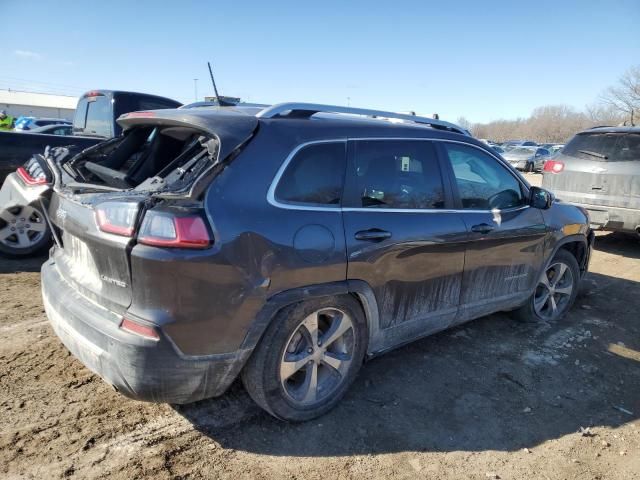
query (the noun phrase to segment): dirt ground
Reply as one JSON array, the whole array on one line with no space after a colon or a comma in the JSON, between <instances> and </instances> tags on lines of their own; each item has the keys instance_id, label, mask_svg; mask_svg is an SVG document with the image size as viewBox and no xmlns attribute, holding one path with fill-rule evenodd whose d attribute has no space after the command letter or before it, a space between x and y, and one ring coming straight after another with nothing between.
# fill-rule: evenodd
<instances>
[{"instance_id":1,"label":"dirt ground","mask_svg":"<svg viewBox=\"0 0 640 480\"><path fill-rule=\"evenodd\" d=\"M38 270L43 258L26 261L0 260L0 477L5 479L94 478L133 479L267 478L318 479L336 478L531 479L640 479L640 240L613 234L599 234L589 273L573 311L563 321L552 324L518 324L505 314L492 315L414 343L366 363L349 394L336 409L318 420L298 425L282 424L256 408L238 384L224 397L181 407L140 403L117 394L70 355L53 334L41 307Z\"/></svg>"}]
</instances>

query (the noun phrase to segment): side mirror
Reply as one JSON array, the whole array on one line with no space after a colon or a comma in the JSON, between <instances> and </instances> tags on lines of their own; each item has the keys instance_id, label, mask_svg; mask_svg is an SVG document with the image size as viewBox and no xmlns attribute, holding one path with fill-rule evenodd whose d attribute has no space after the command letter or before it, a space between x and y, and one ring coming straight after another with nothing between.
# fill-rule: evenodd
<instances>
[{"instance_id":1,"label":"side mirror","mask_svg":"<svg viewBox=\"0 0 640 480\"><path fill-rule=\"evenodd\" d=\"M529 203L531 207L541 209L549 209L553 202L553 195L548 191L539 187L533 186L530 189Z\"/></svg>"}]
</instances>

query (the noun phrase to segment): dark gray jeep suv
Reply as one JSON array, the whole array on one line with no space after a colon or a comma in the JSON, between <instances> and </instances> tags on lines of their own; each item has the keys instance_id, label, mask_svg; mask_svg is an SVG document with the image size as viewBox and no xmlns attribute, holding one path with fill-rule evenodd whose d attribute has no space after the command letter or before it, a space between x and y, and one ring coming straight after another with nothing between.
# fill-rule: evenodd
<instances>
[{"instance_id":1,"label":"dark gray jeep suv","mask_svg":"<svg viewBox=\"0 0 640 480\"><path fill-rule=\"evenodd\" d=\"M296 421L313 418L333 408L351 384L364 359L424 336L497 311L511 310L524 319L546 321L563 317L576 297L579 281L587 269L593 237L584 209L555 201L547 191L531 186L492 150L455 125L438 120L384 112L307 104L281 104L261 110L236 107L138 112L120 117L126 134L68 159L62 155L45 159L54 179L54 192L48 213L56 243L41 271L45 310L59 338L82 362L125 395L142 400L184 403L222 394L239 375L254 401L277 418Z\"/></svg>"}]
</instances>

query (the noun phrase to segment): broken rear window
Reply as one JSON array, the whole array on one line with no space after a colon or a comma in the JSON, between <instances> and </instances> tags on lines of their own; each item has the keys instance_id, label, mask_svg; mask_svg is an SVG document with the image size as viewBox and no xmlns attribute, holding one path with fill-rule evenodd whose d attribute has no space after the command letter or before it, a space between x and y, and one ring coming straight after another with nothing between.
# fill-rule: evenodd
<instances>
[{"instance_id":1,"label":"broken rear window","mask_svg":"<svg viewBox=\"0 0 640 480\"><path fill-rule=\"evenodd\" d=\"M106 142L103 147L93 150L90 154L74 158L67 169L80 182L101 185L124 190L129 189L158 191L165 190L179 190L187 186L205 170L214 163L218 153L218 140L210 136L204 135L197 130L185 127L155 127L146 126L132 128L121 138L114 142Z\"/></svg>"}]
</instances>

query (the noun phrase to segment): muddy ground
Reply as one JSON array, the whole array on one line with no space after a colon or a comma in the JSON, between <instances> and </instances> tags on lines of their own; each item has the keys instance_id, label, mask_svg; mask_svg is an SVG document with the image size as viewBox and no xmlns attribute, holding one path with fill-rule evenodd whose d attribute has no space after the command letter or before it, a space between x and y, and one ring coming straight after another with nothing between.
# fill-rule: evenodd
<instances>
[{"instance_id":1,"label":"muddy ground","mask_svg":"<svg viewBox=\"0 0 640 480\"><path fill-rule=\"evenodd\" d=\"M282 424L256 408L238 384L224 397L181 407L140 403L123 398L69 355L48 326L41 304L38 269L43 259L19 262L0 259L0 477L6 479L39 478L106 478L120 479L279 478L306 479L390 477L448 479L640 479L640 240L613 234L598 235L590 273L573 310L562 322L551 324L520 324L504 314L493 315L417 342L366 363L349 394L335 410L320 419L301 425Z\"/></svg>"}]
</instances>

